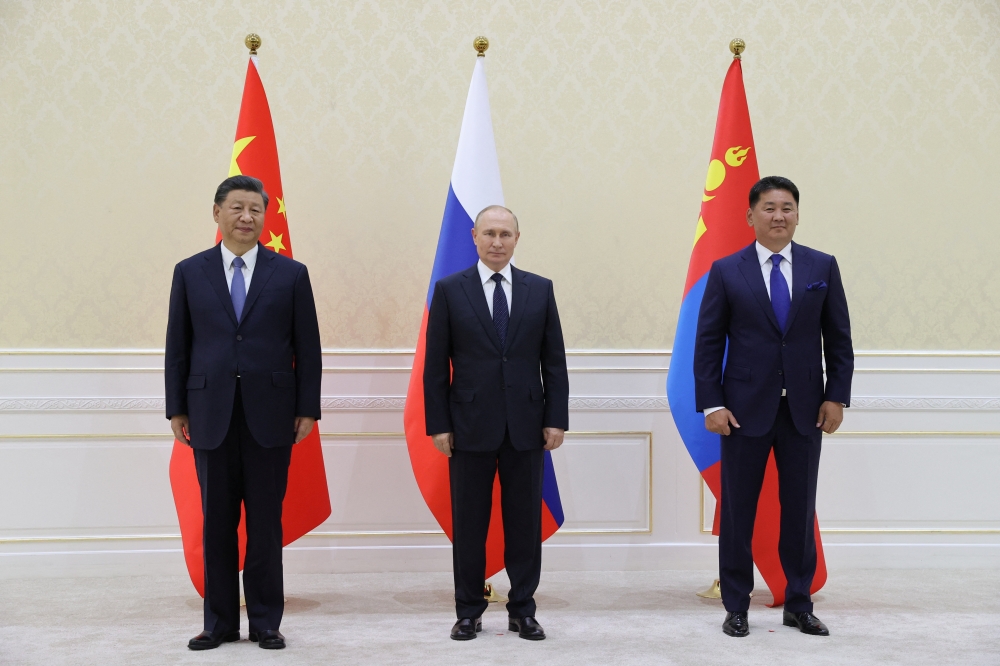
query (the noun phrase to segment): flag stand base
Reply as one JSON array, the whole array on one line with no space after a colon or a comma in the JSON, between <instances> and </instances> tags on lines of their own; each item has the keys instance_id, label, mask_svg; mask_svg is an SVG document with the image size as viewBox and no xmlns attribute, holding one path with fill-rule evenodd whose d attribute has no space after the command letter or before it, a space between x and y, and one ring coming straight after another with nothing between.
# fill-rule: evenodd
<instances>
[{"instance_id":1,"label":"flag stand base","mask_svg":"<svg viewBox=\"0 0 1000 666\"><path fill-rule=\"evenodd\" d=\"M721 588L719 579L715 579L709 588L701 592L696 593L698 597L709 599L721 599Z\"/></svg>"},{"instance_id":2,"label":"flag stand base","mask_svg":"<svg viewBox=\"0 0 1000 666\"><path fill-rule=\"evenodd\" d=\"M498 593L490 582L484 584L484 598L490 603L507 602L508 598Z\"/></svg>"},{"instance_id":3,"label":"flag stand base","mask_svg":"<svg viewBox=\"0 0 1000 666\"><path fill-rule=\"evenodd\" d=\"M697 592L696 595L702 598L713 599L721 599L721 587L719 579L715 579L709 588L701 592ZM752 591L749 596L752 598L754 594Z\"/></svg>"}]
</instances>

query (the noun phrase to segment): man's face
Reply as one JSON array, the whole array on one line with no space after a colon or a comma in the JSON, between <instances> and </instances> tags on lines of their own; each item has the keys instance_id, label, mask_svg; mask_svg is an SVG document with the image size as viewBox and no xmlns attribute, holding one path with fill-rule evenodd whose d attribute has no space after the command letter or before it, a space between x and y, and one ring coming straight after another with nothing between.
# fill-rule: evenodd
<instances>
[{"instance_id":1,"label":"man's face","mask_svg":"<svg viewBox=\"0 0 1000 666\"><path fill-rule=\"evenodd\" d=\"M757 241L762 245L775 252L779 251L792 240L798 223L798 207L790 191L779 189L773 189L763 193L755 206L747 210L747 223L754 228Z\"/></svg>"},{"instance_id":2,"label":"man's face","mask_svg":"<svg viewBox=\"0 0 1000 666\"><path fill-rule=\"evenodd\" d=\"M213 205L213 214L227 247L249 248L256 243L262 232L264 223L265 209L263 198L259 193L243 190L232 190L227 196L221 206L217 204Z\"/></svg>"},{"instance_id":3,"label":"man's face","mask_svg":"<svg viewBox=\"0 0 1000 666\"><path fill-rule=\"evenodd\" d=\"M487 267L496 272L500 271L509 263L519 238L514 219L510 213L504 210L496 209L482 214L479 218L478 226L473 228L472 233L479 257Z\"/></svg>"}]
</instances>

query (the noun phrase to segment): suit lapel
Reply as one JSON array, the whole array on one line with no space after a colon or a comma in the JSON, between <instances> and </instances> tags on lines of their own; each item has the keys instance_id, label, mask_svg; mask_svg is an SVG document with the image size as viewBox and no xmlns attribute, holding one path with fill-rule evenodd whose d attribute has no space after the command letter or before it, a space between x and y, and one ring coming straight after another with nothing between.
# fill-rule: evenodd
<instances>
[{"instance_id":1,"label":"suit lapel","mask_svg":"<svg viewBox=\"0 0 1000 666\"><path fill-rule=\"evenodd\" d=\"M738 265L751 290L765 314L774 327L781 333L781 329L774 312L763 277L755 245L753 243L741 253L743 261Z\"/></svg>"},{"instance_id":2,"label":"suit lapel","mask_svg":"<svg viewBox=\"0 0 1000 666\"><path fill-rule=\"evenodd\" d=\"M527 279L525 273L511 265L512 287L512 298L513 304L511 308L511 314L506 343L507 348L510 347L522 318L527 304L530 287Z\"/></svg>"},{"instance_id":3,"label":"suit lapel","mask_svg":"<svg viewBox=\"0 0 1000 666\"><path fill-rule=\"evenodd\" d=\"M216 292L225 310L229 315L234 325L238 325L237 319L227 284L221 251L221 241L216 247L205 255L205 263L202 267L210 284Z\"/></svg>"},{"instance_id":4,"label":"suit lapel","mask_svg":"<svg viewBox=\"0 0 1000 666\"><path fill-rule=\"evenodd\" d=\"M792 246L792 303L786 325L786 331L789 330L802 303L811 272L812 266L811 259L806 251L793 241Z\"/></svg>"},{"instance_id":5,"label":"suit lapel","mask_svg":"<svg viewBox=\"0 0 1000 666\"><path fill-rule=\"evenodd\" d=\"M246 321L248 315L254 303L274 271L275 267L273 261L277 253L268 250L258 243L258 250L257 259L246 300L242 313L241 322Z\"/></svg>"},{"instance_id":6,"label":"suit lapel","mask_svg":"<svg viewBox=\"0 0 1000 666\"><path fill-rule=\"evenodd\" d=\"M488 336L498 350L502 353L503 349L493 323L489 310L477 266L474 266L463 274L464 279L463 286L471 306L475 312Z\"/></svg>"}]
</instances>

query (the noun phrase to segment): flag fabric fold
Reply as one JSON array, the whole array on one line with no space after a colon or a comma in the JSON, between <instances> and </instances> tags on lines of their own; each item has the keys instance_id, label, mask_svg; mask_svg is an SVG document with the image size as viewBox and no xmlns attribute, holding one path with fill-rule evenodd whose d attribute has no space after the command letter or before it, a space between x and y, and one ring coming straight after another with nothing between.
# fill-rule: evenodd
<instances>
[{"instance_id":1,"label":"flag fabric fold","mask_svg":"<svg viewBox=\"0 0 1000 666\"><path fill-rule=\"evenodd\" d=\"M450 185L448 191L430 282L423 313L404 410L404 427L411 463L418 486L427 505L449 539L453 536L448 458L440 453L426 433L423 384L427 319L435 284L439 279L474 265L479 259L471 235L475 215L488 206L504 204L485 73L485 57L477 57L466 103ZM542 538L547 539L562 525L564 518L550 452L546 451L544 462ZM503 569L503 537L499 478L495 477L490 525L488 533L486 579Z\"/></svg>"},{"instance_id":2,"label":"flag fabric fold","mask_svg":"<svg viewBox=\"0 0 1000 666\"><path fill-rule=\"evenodd\" d=\"M260 242L270 250L292 258L292 249L282 188L275 135L265 91L259 75L256 57L250 57L228 176L247 175L260 179L270 198ZM321 524L331 513L326 474L317 424L306 438L293 446L286 493L282 507L283 545L288 545ZM180 525L185 560L191 580L200 595L204 595L203 518L200 487L196 473L193 452L190 447L175 440L169 467L170 482ZM239 558L242 571L245 553L246 537L244 512L239 525ZM222 239L217 233L216 243Z\"/></svg>"},{"instance_id":3,"label":"flag fabric fold","mask_svg":"<svg viewBox=\"0 0 1000 666\"><path fill-rule=\"evenodd\" d=\"M746 221L747 197L759 174L740 62L736 57L727 72L722 91L713 146L680 309L667 382L667 393L671 412L682 439L693 461L718 502L721 492L721 465L720 436L705 429L703 414L695 411L693 360L698 317L709 271L714 261L731 254L754 242L755 234ZM777 470L772 452L769 459L757 510L752 548L754 561L773 596L773 605L783 605L786 582L777 551L780 528ZM825 583L827 574L817 518L815 525L817 552L817 567L811 591L817 592ZM717 507L713 529L714 535L719 533L719 512Z\"/></svg>"}]
</instances>

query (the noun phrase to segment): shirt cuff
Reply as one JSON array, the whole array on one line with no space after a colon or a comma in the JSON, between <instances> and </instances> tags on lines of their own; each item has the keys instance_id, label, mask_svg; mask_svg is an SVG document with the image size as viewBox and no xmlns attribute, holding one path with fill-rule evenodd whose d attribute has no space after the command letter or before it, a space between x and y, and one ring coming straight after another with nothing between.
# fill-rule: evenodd
<instances>
[{"instance_id":1,"label":"shirt cuff","mask_svg":"<svg viewBox=\"0 0 1000 666\"><path fill-rule=\"evenodd\" d=\"M724 409L724 407L720 406L717 407L707 408L703 410L704 416L706 417L712 413Z\"/></svg>"}]
</instances>

